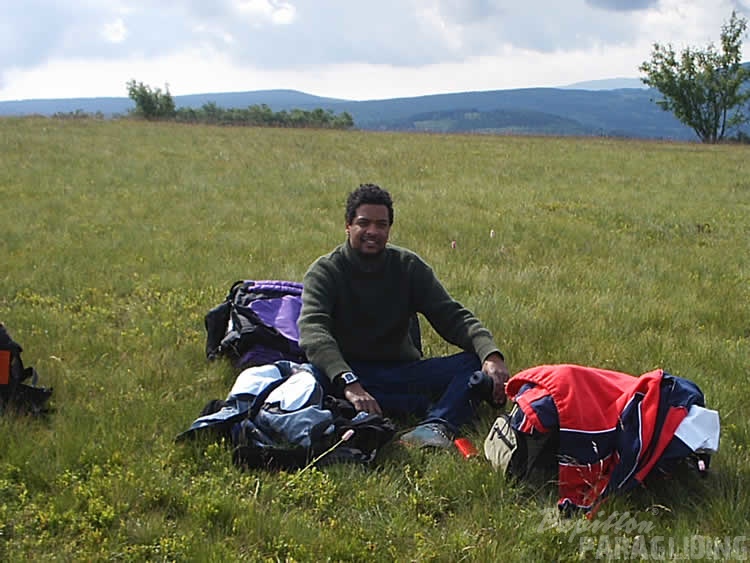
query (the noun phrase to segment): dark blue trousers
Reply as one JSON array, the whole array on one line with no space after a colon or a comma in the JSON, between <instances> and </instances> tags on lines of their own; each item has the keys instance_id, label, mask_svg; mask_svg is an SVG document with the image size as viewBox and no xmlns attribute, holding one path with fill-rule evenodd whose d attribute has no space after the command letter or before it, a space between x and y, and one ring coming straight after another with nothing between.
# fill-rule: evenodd
<instances>
[{"instance_id":1,"label":"dark blue trousers","mask_svg":"<svg viewBox=\"0 0 750 563\"><path fill-rule=\"evenodd\" d=\"M477 393L468 386L469 379L474 372L481 369L481 362L475 354L462 352L451 356L425 359L412 362L350 362L351 367L365 389L377 400L386 416L416 415L425 422L441 422L447 425L456 434L460 427L473 419L480 400Z\"/></svg>"}]
</instances>

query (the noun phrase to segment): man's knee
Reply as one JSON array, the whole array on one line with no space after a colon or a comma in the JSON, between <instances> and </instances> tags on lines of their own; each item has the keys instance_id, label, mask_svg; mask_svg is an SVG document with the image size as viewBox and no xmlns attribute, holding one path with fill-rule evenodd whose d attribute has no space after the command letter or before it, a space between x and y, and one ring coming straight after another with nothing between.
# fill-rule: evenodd
<instances>
[{"instance_id":1,"label":"man's knee","mask_svg":"<svg viewBox=\"0 0 750 563\"><path fill-rule=\"evenodd\" d=\"M445 360L455 374L465 375L467 379L476 371L481 370L481 362L476 354L468 352L461 352L440 359Z\"/></svg>"}]
</instances>

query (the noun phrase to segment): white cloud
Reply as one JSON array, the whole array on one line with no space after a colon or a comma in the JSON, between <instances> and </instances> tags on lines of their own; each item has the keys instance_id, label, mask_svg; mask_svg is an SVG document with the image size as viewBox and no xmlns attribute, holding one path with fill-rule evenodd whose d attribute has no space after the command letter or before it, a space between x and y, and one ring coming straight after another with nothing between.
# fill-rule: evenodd
<instances>
[{"instance_id":1,"label":"white cloud","mask_svg":"<svg viewBox=\"0 0 750 563\"><path fill-rule=\"evenodd\" d=\"M128 33L127 29L122 19L117 19L116 21L104 25L102 32L103 37L108 41L112 43L120 43L126 39Z\"/></svg>"},{"instance_id":2,"label":"white cloud","mask_svg":"<svg viewBox=\"0 0 750 563\"><path fill-rule=\"evenodd\" d=\"M562 10L559 0L537 0L525 3L495 0L381 0L374 2L331 0L176 0L158 3L145 0L68 0L64 5L52 0L29 0L8 5L0 22L0 100L47 97L125 96L125 83L132 78L159 88L168 82L173 94L289 88L326 96L359 99L420 95L429 93L563 85L579 81L638 75L638 65L649 57L653 42L700 46L719 39L720 28L734 8L750 17L746 0L566 0Z\"/></svg>"},{"instance_id":3,"label":"white cloud","mask_svg":"<svg viewBox=\"0 0 750 563\"><path fill-rule=\"evenodd\" d=\"M209 38L207 42L210 44L217 40L223 44L230 45L234 43L235 41L234 37L229 33L218 27L213 27L201 24L197 24L193 29L197 37L204 37Z\"/></svg>"},{"instance_id":4,"label":"white cloud","mask_svg":"<svg viewBox=\"0 0 750 563\"><path fill-rule=\"evenodd\" d=\"M294 21L296 13L294 6L287 2L267 0L237 0L236 5L239 12L253 16L259 16L265 18L275 24L282 25L290 24Z\"/></svg>"}]
</instances>

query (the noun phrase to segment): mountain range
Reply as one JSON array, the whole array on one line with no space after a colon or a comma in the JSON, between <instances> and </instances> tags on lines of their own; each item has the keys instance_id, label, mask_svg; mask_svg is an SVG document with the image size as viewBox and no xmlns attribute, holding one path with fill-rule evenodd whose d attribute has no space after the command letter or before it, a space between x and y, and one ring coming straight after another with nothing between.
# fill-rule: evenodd
<instances>
[{"instance_id":1,"label":"mountain range","mask_svg":"<svg viewBox=\"0 0 750 563\"><path fill-rule=\"evenodd\" d=\"M366 130L416 131L431 132L468 132L490 134L580 135L697 141L696 133L654 103L660 96L656 90L644 88L638 79L612 79L582 83L556 88L534 88L465 92L390 99L357 101L316 96L293 90L267 90L226 93L211 93L173 96L176 106L198 108L212 102L223 108L243 108L264 103L274 111L298 109L309 110L320 108L336 113L347 112L352 116L356 128ZM97 98L45 99L0 102L0 116L68 114L78 112L114 117L126 114L135 107L131 98L101 97Z\"/></svg>"}]
</instances>

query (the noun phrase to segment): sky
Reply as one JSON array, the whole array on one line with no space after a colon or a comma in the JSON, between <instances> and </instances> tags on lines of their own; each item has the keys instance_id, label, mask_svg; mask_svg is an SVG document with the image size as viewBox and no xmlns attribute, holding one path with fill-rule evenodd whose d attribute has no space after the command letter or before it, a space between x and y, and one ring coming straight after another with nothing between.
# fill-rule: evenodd
<instances>
[{"instance_id":1,"label":"sky","mask_svg":"<svg viewBox=\"0 0 750 563\"><path fill-rule=\"evenodd\" d=\"M0 0L0 101L34 99L127 96L126 83L132 79L176 96L187 94L291 89L321 96L353 100L372 100L455 92L563 86L585 81L641 77L637 66L649 59L654 43L670 44L677 50L719 43L721 29L734 11L750 20L750 0L215 0ZM743 60L750 58L750 48L743 44Z\"/></svg>"}]
</instances>

